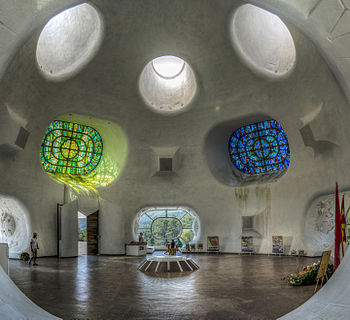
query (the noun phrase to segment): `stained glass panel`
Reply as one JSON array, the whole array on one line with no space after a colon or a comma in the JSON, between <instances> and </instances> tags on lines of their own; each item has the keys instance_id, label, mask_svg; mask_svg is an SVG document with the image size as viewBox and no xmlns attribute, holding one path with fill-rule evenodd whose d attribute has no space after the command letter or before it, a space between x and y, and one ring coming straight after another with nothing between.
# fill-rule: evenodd
<instances>
[{"instance_id":1,"label":"stained glass panel","mask_svg":"<svg viewBox=\"0 0 350 320\"><path fill-rule=\"evenodd\" d=\"M276 172L285 170L289 167L290 159L290 153L289 146L286 134L284 130L276 120L268 120L241 127L234 132L230 138L229 143L229 152L232 162L238 170L249 175L256 175Z\"/></svg>"},{"instance_id":2,"label":"stained glass panel","mask_svg":"<svg viewBox=\"0 0 350 320\"><path fill-rule=\"evenodd\" d=\"M103 150L103 145L101 136L94 128L80 124L64 121L56 120L51 122L47 129L41 145L41 151L40 155L42 165L45 171L49 173L55 173L77 175L86 175L95 169L98 165L101 159Z\"/></svg>"}]
</instances>

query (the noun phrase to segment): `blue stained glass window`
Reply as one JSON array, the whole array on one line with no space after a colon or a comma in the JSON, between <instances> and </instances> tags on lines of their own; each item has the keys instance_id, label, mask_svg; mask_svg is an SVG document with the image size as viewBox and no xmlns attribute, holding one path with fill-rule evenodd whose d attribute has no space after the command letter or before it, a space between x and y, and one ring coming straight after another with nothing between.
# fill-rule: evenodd
<instances>
[{"instance_id":1,"label":"blue stained glass window","mask_svg":"<svg viewBox=\"0 0 350 320\"><path fill-rule=\"evenodd\" d=\"M229 152L232 162L238 170L249 175L257 175L282 171L289 167L290 159L290 151L287 136L280 124L275 120L268 120L241 127L232 133L229 142Z\"/></svg>"}]
</instances>

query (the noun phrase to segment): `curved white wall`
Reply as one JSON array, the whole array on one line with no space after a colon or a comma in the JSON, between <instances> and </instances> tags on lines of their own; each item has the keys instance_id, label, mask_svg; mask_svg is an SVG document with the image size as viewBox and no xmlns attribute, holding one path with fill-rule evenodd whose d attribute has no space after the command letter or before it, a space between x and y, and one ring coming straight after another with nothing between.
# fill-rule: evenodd
<instances>
[{"instance_id":1,"label":"curved white wall","mask_svg":"<svg viewBox=\"0 0 350 320\"><path fill-rule=\"evenodd\" d=\"M348 251L337 270L332 276L330 280L315 294L307 301L299 307L286 315L278 319L291 320L303 319L307 320L316 319L347 319L349 314L350 298L350 289L349 285L350 271L350 255Z\"/></svg>"},{"instance_id":2,"label":"curved white wall","mask_svg":"<svg viewBox=\"0 0 350 320\"><path fill-rule=\"evenodd\" d=\"M29 246L30 241L31 237L31 228L30 217L29 213L22 203L18 200L12 197L6 195L0 194L0 242L4 242L8 244L9 248L9 257L12 258L18 259L21 252L26 251Z\"/></svg>"},{"instance_id":3,"label":"curved white wall","mask_svg":"<svg viewBox=\"0 0 350 320\"><path fill-rule=\"evenodd\" d=\"M348 185L346 178L349 143L348 138L349 108L332 75L308 42L301 35L295 38L297 51L304 49L295 71L287 83L270 86L249 76L238 63L223 58L233 55L226 50L228 37L222 40L221 16L234 9L231 1L223 1L220 16L217 11L211 16L212 10L207 11L210 28L203 23L198 34L196 25L191 29L197 37L187 38L171 33L171 27L160 33L160 43L149 41L154 32L151 25L134 38L133 44L120 33L120 40L128 42L130 47L121 46L128 54L118 56L123 63L134 55L133 64L119 64L118 74L131 76L116 79L106 71L114 70L116 60L104 55L104 67L99 71L91 66L90 72L97 71L92 85L86 78L73 79L72 89L64 84L60 88L44 85L33 68L35 41L29 41L27 51L23 50L10 69L0 88L1 113L8 104L26 121L32 133L25 150L13 159L2 155L0 167L5 174L1 182L1 190L17 195L32 213L33 225L46 240L41 252L48 255L55 252L55 220L56 202L62 202L63 188L47 179L41 172L37 157L42 130L54 114L76 110L97 114L103 111L99 107L107 108L109 117L123 122L132 141L132 151L136 156L129 159L128 167L117 186L103 191L105 197L119 204L126 217L126 226L131 225L128 216L134 214L142 205L159 203L187 203L195 208L205 225L204 234L218 234L224 242L223 251L238 251L240 219L236 216L242 196L245 202L258 187L253 187L233 195L232 189L218 182L206 166L200 146L208 129L224 119L245 117L260 109L284 123L292 149L292 165L287 175L278 183L264 186L268 191L266 215L270 222L265 243L260 250L270 250L269 235L276 233L288 234L291 225L297 225L298 232L289 237L301 238L302 223L311 198L320 193L330 193L336 179L343 187ZM193 67L200 78L200 85L203 98L199 97L188 116L182 115L174 121L157 122L157 115L149 115L136 97L135 80L145 64L154 56L154 51L158 49L163 52L170 48L179 53L187 51L198 58ZM348 33L350 26L347 22L349 7L347 1L325 1L253 0L252 2L280 14L306 33L326 58L345 92L349 98L350 70L348 55L350 40ZM19 49L39 26L43 26L49 18L63 9L79 2L74 0L48 1L40 6L34 1L2 3L0 17L2 22L0 42L3 49L0 59L0 75L2 76ZM164 177L151 177L156 161L150 146L162 146L166 144L181 147L175 157L176 174L167 181ZM332 305L339 314L347 313L347 295L341 294L344 299L339 305L339 290L332 295L337 299L329 304L322 300L321 316L327 317L327 307ZM315 111L322 104L322 109L309 125L306 132L303 136L296 130L304 126L301 119ZM319 152L323 140L340 146L335 157L329 144ZM144 133L150 122L157 124L155 131L145 138ZM225 64L212 60L210 54L219 51ZM193 10L191 20L201 20L200 10ZM298 309L315 317L314 307ZM192 130L183 122L198 123L196 130ZM120 48L115 42L106 43L107 49ZM108 22L116 28L120 25L108 15ZM137 201L129 202L129 194L137 194ZM149 13L156 23L160 12ZM343 280L346 274L338 272L333 276ZM209 50L202 50L202 43L214 46ZM122 15L116 9L112 16L117 15L123 25ZM165 8L176 17L176 7ZM132 122L136 116L144 120L136 125ZM218 70L230 72L237 77L231 77ZM202 114L194 112L201 105ZM304 318L305 314L296 314L296 318ZM331 285L339 289L338 285L342 280ZM301 206L295 208L295 198ZM216 219L219 213L223 225ZM209 2L201 2L202 9ZM101 84L95 79L106 79ZM140 57L140 47L145 55ZM135 15L143 14L136 10ZM100 66L97 55L96 64Z\"/></svg>"},{"instance_id":4,"label":"curved white wall","mask_svg":"<svg viewBox=\"0 0 350 320\"><path fill-rule=\"evenodd\" d=\"M100 254L125 254L125 219L122 210L119 206L114 203L102 199L98 202L100 203L99 216L99 230L101 238L100 239Z\"/></svg>"},{"instance_id":5,"label":"curved white wall","mask_svg":"<svg viewBox=\"0 0 350 320\"><path fill-rule=\"evenodd\" d=\"M100 197L118 206L125 217L126 242L134 239L130 228L134 216L140 208L151 205L185 205L193 208L199 215L201 222L201 241L205 244L207 235L219 235L223 252L240 252L241 217L252 214L263 218L260 225L262 237L257 248L259 252L271 252L271 235L283 235L289 249L306 249L303 239L303 221L311 194L330 191L336 178L341 183L346 183L347 152L334 154L339 145L345 151L349 144L346 134L348 120L348 105L330 71L311 43L294 28L290 27L299 56L298 63L288 79L273 84L252 74L234 54L226 33L215 24L206 24L200 31L195 24L180 24L170 36L168 29L158 30L157 37L171 38L177 47L174 52L184 51L182 56L194 57L193 69L198 74L199 93L188 111L172 117L164 117L147 109L138 94L138 74L154 54L154 44L145 42L141 51L139 45L133 45L153 37L156 24L151 24L134 34L134 41L130 42L121 36L108 38L92 63L87 66L89 72L80 73L74 78L60 84L44 81L33 63L36 36L32 38L21 51L6 75L0 88L0 104L9 106L28 121L28 129L31 133L25 150L17 155L14 163L4 158L0 164L7 171L1 186L20 196L32 214L33 226L45 240L41 254L50 255L56 252L55 216L56 202L63 202L63 187L51 181L41 169L38 156L42 136L47 124L57 115L71 112L106 118L120 125L127 135L130 147L125 168L114 185L100 189ZM235 184L223 183L208 166L207 154L218 156L217 150L206 147L206 137L214 126L230 121L237 126L254 122L259 114L276 119L286 131L291 149L291 165L287 173L278 182L265 185L247 187L243 190L231 188ZM157 174L158 156L154 151L158 148L172 148L176 151L173 157L174 172L170 175ZM107 24L111 30L120 30L127 25L127 18L119 11L113 16L103 11ZM218 12L211 12L207 19L213 19L235 9L228 0ZM215 32L216 36L211 41L201 40L202 54L197 56L199 35ZM312 135L299 131L306 125L300 120L313 113L318 113L307 125ZM264 213L253 205L246 210L245 203L260 205L255 195L264 197ZM155 22L160 18L158 9L154 7L148 14ZM220 131L222 144L226 145L232 131L227 125L227 137ZM167 4L166 12L181 10L172 4ZM330 166L340 168L337 172L322 170ZM186 41L182 38L185 33L191 37ZM220 60L214 53L220 49ZM172 51L171 42L165 45Z\"/></svg>"},{"instance_id":6,"label":"curved white wall","mask_svg":"<svg viewBox=\"0 0 350 320\"><path fill-rule=\"evenodd\" d=\"M26 297L17 287L7 275L0 266L0 318L5 320L45 320L49 319L56 320L60 319L50 314L39 307Z\"/></svg>"}]
</instances>

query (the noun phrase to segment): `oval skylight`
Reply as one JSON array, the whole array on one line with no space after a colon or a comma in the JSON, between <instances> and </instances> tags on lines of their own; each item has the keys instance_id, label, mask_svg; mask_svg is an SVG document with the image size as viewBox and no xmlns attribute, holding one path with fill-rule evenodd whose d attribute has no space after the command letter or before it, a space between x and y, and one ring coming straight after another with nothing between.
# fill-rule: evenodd
<instances>
[{"instance_id":1,"label":"oval skylight","mask_svg":"<svg viewBox=\"0 0 350 320\"><path fill-rule=\"evenodd\" d=\"M184 60L174 56L162 56L153 60L152 63L153 67L157 74L164 78L173 78L177 76L183 71L185 64Z\"/></svg>"},{"instance_id":2,"label":"oval skylight","mask_svg":"<svg viewBox=\"0 0 350 320\"><path fill-rule=\"evenodd\" d=\"M77 73L87 64L92 60L100 46L103 35L103 24L100 15L94 7L85 3L64 11L53 17L46 25L42 31L38 40L36 53L37 63L44 76L49 80L61 81L71 77Z\"/></svg>"},{"instance_id":3,"label":"oval skylight","mask_svg":"<svg viewBox=\"0 0 350 320\"><path fill-rule=\"evenodd\" d=\"M246 3L237 9L233 17L230 28L234 48L241 57L247 66L257 73L273 79L284 77L288 75L295 65L296 59L296 52L293 39L288 29L278 16L260 8Z\"/></svg>"},{"instance_id":4,"label":"oval skylight","mask_svg":"<svg viewBox=\"0 0 350 320\"><path fill-rule=\"evenodd\" d=\"M182 59L176 56L166 55L154 59L147 64L140 75L139 84L139 90L147 106L151 108L153 111L164 114L175 114L184 110L192 101L197 89L196 79L194 73L189 65Z\"/></svg>"}]
</instances>

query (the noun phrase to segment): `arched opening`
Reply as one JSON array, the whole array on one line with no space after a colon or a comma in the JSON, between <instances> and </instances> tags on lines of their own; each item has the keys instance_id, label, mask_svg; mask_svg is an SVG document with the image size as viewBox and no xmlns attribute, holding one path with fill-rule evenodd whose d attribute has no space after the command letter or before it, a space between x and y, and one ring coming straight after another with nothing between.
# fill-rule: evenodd
<instances>
[{"instance_id":1,"label":"arched opening","mask_svg":"<svg viewBox=\"0 0 350 320\"><path fill-rule=\"evenodd\" d=\"M148 207L140 210L135 219L133 226L133 232L135 240L137 239L139 233L142 232L145 240L147 244L153 246L157 249L162 249L166 248L166 241L179 238L181 239L184 245L197 242L200 236L200 223L198 215L191 208L179 206L180 207Z\"/></svg>"}]
</instances>

